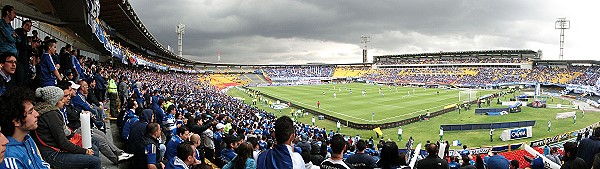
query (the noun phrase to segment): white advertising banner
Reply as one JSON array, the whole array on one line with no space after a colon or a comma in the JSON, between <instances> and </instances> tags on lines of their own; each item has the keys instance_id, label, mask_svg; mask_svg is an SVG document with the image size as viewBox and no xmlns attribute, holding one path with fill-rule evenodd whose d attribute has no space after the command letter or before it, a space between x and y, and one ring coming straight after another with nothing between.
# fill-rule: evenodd
<instances>
[{"instance_id":1,"label":"white advertising banner","mask_svg":"<svg viewBox=\"0 0 600 169\"><path fill-rule=\"evenodd\" d=\"M503 141L520 139L533 137L532 136L532 128L530 125L529 127L525 127L509 129L503 131L500 137L502 140Z\"/></svg>"}]
</instances>

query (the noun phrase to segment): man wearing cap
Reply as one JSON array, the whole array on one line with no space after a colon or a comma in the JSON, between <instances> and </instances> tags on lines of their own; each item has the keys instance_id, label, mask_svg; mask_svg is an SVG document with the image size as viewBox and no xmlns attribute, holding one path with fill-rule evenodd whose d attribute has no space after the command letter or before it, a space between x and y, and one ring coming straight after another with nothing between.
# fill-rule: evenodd
<instances>
[{"instance_id":1,"label":"man wearing cap","mask_svg":"<svg viewBox=\"0 0 600 169\"><path fill-rule=\"evenodd\" d=\"M290 118L286 116L282 116L275 121L275 136L277 144L271 149L265 151L259 155L257 164L257 168L266 169L293 169L304 169L305 165L304 161L302 157L299 153L293 151L293 146L292 141L296 136L294 127L293 122Z\"/></svg>"},{"instance_id":2,"label":"man wearing cap","mask_svg":"<svg viewBox=\"0 0 600 169\"><path fill-rule=\"evenodd\" d=\"M213 135L215 147L215 156L213 157L220 157L221 155L221 144L224 138L224 131L225 125L221 123L218 123L216 126L216 132L214 132L214 137Z\"/></svg>"},{"instance_id":3,"label":"man wearing cap","mask_svg":"<svg viewBox=\"0 0 600 169\"><path fill-rule=\"evenodd\" d=\"M296 144L296 147L300 147L303 150L308 150L309 152L311 151L311 147L309 142L308 141L308 136L304 135L301 136L301 141Z\"/></svg>"}]
</instances>

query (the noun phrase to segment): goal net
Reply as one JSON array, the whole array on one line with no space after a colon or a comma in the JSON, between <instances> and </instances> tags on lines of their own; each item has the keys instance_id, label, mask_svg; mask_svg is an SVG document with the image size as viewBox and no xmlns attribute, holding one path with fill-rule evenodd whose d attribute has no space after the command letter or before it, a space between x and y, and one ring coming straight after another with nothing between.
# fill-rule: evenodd
<instances>
[{"instance_id":1,"label":"goal net","mask_svg":"<svg viewBox=\"0 0 600 169\"><path fill-rule=\"evenodd\" d=\"M459 91L459 98L458 98L460 102L469 102L477 99L477 91L475 90L469 89L465 89L467 90L463 90Z\"/></svg>"}]
</instances>

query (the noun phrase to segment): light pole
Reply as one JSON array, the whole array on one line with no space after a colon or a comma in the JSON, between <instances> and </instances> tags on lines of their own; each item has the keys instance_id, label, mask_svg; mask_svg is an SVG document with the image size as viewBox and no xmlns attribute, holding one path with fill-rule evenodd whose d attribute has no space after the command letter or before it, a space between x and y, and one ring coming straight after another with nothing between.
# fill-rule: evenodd
<instances>
[{"instance_id":1,"label":"light pole","mask_svg":"<svg viewBox=\"0 0 600 169\"><path fill-rule=\"evenodd\" d=\"M186 25L179 23L181 24L177 25L176 30L177 35L178 33L178 56L181 57L182 57L182 40L184 32L185 26Z\"/></svg>"},{"instance_id":2,"label":"light pole","mask_svg":"<svg viewBox=\"0 0 600 169\"><path fill-rule=\"evenodd\" d=\"M560 29L560 49L559 60L563 60L564 41L564 30L570 28L570 21L565 18L558 18L555 22L555 29Z\"/></svg>"},{"instance_id":3,"label":"light pole","mask_svg":"<svg viewBox=\"0 0 600 169\"><path fill-rule=\"evenodd\" d=\"M361 38L361 43L364 43L364 46L362 54L363 54L363 63L367 63L367 43L370 42L370 36L366 35L362 35Z\"/></svg>"}]
</instances>

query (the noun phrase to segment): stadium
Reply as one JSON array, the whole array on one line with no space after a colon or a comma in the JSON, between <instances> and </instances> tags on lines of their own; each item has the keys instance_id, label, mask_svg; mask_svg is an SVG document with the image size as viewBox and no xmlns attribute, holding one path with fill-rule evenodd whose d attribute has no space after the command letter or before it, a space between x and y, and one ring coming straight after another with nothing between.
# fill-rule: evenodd
<instances>
[{"instance_id":1,"label":"stadium","mask_svg":"<svg viewBox=\"0 0 600 169\"><path fill-rule=\"evenodd\" d=\"M216 62L196 59L182 54L185 25L177 25L178 54L152 34L128 1L104 0L69 1L65 0L2 0L4 24L1 33L2 73L0 113L2 155L1 168L237 168L246 159L245 168L327 168L335 164L360 168L416 168L435 156L448 164L494 168L489 158L502 157L507 163L514 160L520 168L537 167L540 162L548 168L559 168L575 155L564 156L573 150L572 143L585 155L576 154L587 165L600 150L583 148L597 143L600 133L600 60L566 60L562 58L562 45L560 59L546 59L541 50L500 48L481 50L470 49L433 52L399 52L367 54L368 36L361 37L366 48L360 48L362 63L350 63L339 60L335 63L324 63L316 57L305 63L244 62L244 56L237 56L238 63L221 63L221 50ZM373 164L352 161L353 155L365 154ZM555 156L566 161L552 161ZM66 6L75 7L69 10L61 10Z\"/></svg>"}]
</instances>

